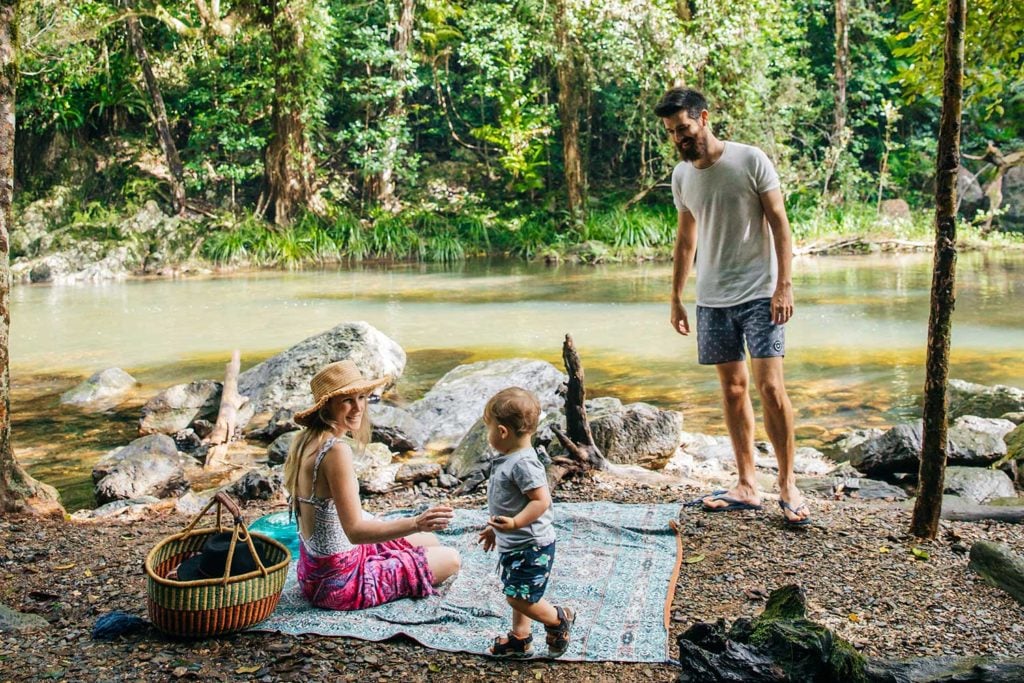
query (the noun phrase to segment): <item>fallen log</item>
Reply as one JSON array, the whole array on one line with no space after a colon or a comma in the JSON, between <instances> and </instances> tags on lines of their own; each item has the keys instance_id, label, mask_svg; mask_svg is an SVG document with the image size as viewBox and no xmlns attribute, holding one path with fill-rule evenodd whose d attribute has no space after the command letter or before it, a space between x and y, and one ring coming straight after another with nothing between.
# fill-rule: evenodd
<instances>
[{"instance_id":1,"label":"fallen log","mask_svg":"<svg viewBox=\"0 0 1024 683\"><path fill-rule=\"evenodd\" d=\"M987 583L1001 589L1009 594L1018 602L1024 605L1024 558L1012 551L1007 545L988 541L980 541L973 544L970 551L969 567L985 579Z\"/></svg>"},{"instance_id":2,"label":"fallen log","mask_svg":"<svg viewBox=\"0 0 1024 683\"><path fill-rule=\"evenodd\" d=\"M967 506L955 509L943 509L941 515L942 520L976 522L983 521L995 521L1007 523L1024 523L1024 507L1009 507L979 505L975 506Z\"/></svg>"},{"instance_id":3,"label":"fallen log","mask_svg":"<svg viewBox=\"0 0 1024 683\"><path fill-rule=\"evenodd\" d=\"M239 410L244 406L248 398L239 394L238 389L238 377L240 369L240 351L236 349L233 353L231 360L226 366L225 377L217 419L212 431L204 441L210 448L204 466L207 470L218 468L224 465L228 446L235 432Z\"/></svg>"},{"instance_id":4,"label":"fallen log","mask_svg":"<svg viewBox=\"0 0 1024 683\"><path fill-rule=\"evenodd\" d=\"M1024 658L1002 659L984 656L964 657L946 656L948 657L931 657L903 660L884 660L872 659L868 661L866 669L866 680L876 683L948 683L969 681L973 683L1015 683L1024 679Z\"/></svg>"}]
</instances>

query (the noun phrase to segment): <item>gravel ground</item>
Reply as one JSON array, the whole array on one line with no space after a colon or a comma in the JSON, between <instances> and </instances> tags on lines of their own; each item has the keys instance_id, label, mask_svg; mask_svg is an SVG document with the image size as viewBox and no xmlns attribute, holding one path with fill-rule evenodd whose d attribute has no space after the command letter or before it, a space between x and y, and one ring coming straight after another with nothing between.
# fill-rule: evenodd
<instances>
[{"instance_id":1,"label":"gravel ground","mask_svg":"<svg viewBox=\"0 0 1024 683\"><path fill-rule=\"evenodd\" d=\"M254 633L200 641L171 640L150 629L109 642L93 641L89 633L97 616L112 609L145 615L144 555L163 537L181 530L188 520L169 511L137 522L65 523L10 516L0 520L0 603L45 617L51 628L23 634L0 634L0 681L151 681L174 680L246 681L337 680L388 681L544 680L649 682L675 679L672 665L556 662L501 662L478 656L432 651L404 638L376 644L346 638L300 637ZM937 654L1024 656L1024 608L1002 592L985 584L967 568L967 551L974 540L998 540L1024 552L1024 526L943 522L938 540L919 544L907 534L910 512L886 503L813 499L814 525L801 530L784 528L777 508L768 500L764 511L714 514L685 510L679 514L685 561L674 597L671 626L672 640L692 623L757 614L769 590L798 582L808 593L809 617L832 628L870 656L895 658ZM598 486L569 483L557 492L556 501L605 499L626 502L677 502L701 493L686 487L631 483ZM443 492L403 492L366 501L371 510L407 506ZM253 504L244 513L249 521L271 510L268 504ZM484 498L477 496L451 500L456 505L480 507Z\"/></svg>"}]
</instances>

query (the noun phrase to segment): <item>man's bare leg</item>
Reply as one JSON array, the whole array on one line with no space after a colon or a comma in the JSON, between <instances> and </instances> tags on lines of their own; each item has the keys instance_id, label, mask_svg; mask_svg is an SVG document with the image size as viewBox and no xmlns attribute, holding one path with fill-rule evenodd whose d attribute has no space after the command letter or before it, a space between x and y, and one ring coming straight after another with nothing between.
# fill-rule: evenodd
<instances>
[{"instance_id":1,"label":"man's bare leg","mask_svg":"<svg viewBox=\"0 0 1024 683\"><path fill-rule=\"evenodd\" d=\"M724 495L730 498L754 505L760 505L760 497L756 487L754 456L754 416L749 391L749 376L746 361L735 361L716 365L722 391L725 420L736 458L738 473L738 483ZM704 499L703 504L708 509L726 507L729 503L709 497Z\"/></svg>"},{"instance_id":2,"label":"man's bare leg","mask_svg":"<svg viewBox=\"0 0 1024 683\"><path fill-rule=\"evenodd\" d=\"M795 445L793 409L784 385L783 357L752 359L753 378L761 398L764 413L765 429L773 446L778 465L778 482L781 499L798 512L783 508L783 515L791 522L796 522L807 518L810 514L807 508L800 509L805 502L795 483L793 470Z\"/></svg>"}]
</instances>

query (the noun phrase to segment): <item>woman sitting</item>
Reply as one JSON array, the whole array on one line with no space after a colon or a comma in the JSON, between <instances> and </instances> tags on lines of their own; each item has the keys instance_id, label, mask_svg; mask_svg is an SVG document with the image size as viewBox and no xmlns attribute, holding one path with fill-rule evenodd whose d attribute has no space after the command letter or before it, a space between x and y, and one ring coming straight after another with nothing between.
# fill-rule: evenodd
<instances>
[{"instance_id":1,"label":"woman sitting","mask_svg":"<svg viewBox=\"0 0 1024 683\"><path fill-rule=\"evenodd\" d=\"M296 414L294 420L305 427L293 441L285 466L285 484L291 495L292 511L298 522L300 554L296 575L306 598L317 607L340 610L359 610L406 597L421 597L437 593L433 588L460 571L460 558L457 550L441 546L432 532L446 528L454 513L450 506L435 506L417 516L381 521L362 509L351 447L340 438L347 433L353 436L359 449L364 448L372 432L366 406L370 392L388 380L365 380L354 362L346 360L327 365L310 380L315 405Z\"/></svg>"}]
</instances>

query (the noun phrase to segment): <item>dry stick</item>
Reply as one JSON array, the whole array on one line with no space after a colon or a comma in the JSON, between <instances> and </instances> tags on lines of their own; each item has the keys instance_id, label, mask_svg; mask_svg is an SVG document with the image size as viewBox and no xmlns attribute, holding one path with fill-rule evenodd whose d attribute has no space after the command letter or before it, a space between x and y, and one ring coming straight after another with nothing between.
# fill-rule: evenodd
<instances>
[{"instance_id":1,"label":"dry stick","mask_svg":"<svg viewBox=\"0 0 1024 683\"><path fill-rule=\"evenodd\" d=\"M238 393L238 376L240 368L240 351L236 349L232 355L231 361L227 364L218 415L214 428L205 441L212 446L208 453L204 469L212 469L216 466L222 465L227 453L227 449L236 428L238 411L244 406L248 398Z\"/></svg>"}]
</instances>

